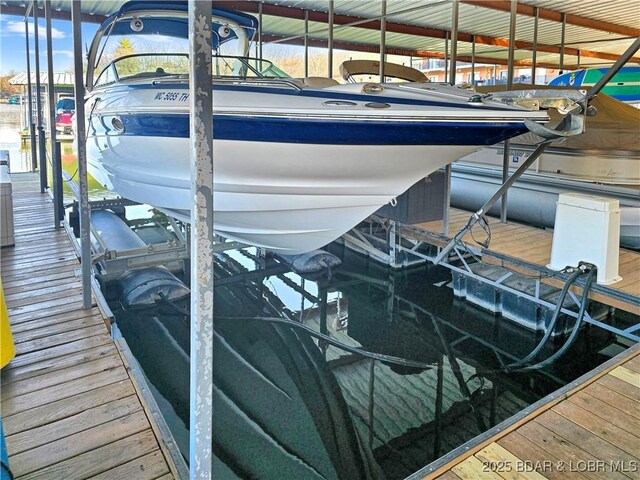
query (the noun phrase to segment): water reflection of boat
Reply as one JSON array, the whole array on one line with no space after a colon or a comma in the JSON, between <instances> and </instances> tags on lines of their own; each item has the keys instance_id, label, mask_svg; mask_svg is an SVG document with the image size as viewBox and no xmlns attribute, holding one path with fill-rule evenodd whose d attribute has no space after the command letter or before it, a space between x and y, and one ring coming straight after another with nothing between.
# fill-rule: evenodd
<instances>
[{"instance_id":1,"label":"water reflection of boat","mask_svg":"<svg viewBox=\"0 0 640 480\"><path fill-rule=\"evenodd\" d=\"M258 22L252 16L213 8L215 120L213 154L216 162L215 191L215 228L223 237L290 253L310 251L326 245L431 172L479 148L528 131L525 121L544 122L548 118L545 112L526 110L453 87L415 83L334 85L323 88L308 87L307 79L293 79L269 62L245 57ZM188 32L186 2L129 2L100 26L89 52L87 115L88 125L87 155L91 173L104 185L127 198L188 215L192 202L190 190L188 56L183 53L130 55L113 60L94 76L104 41L120 35L136 38L157 34L185 40ZM219 52L237 45L236 55L224 55Z\"/></svg>"},{"instance_id":2,"label":"water reflection of boat","mask_svg":"<svg viewBox=\"0 0 640 480\"><path fill-rule=\"evenodd\" d=\"M360 442L341 392L320 351L310 338L286 327L259 322L217 320L214 333L214 474L216 478L370 479L383 477L370 455L368 447ZM189 418L189 336L188 323L175 316L161 315L145 318L120 313L118 317L118 325L151 382L186 425ZM216 289L216 315L281 315L283 306L273 295L263 291L257 282L234 282ZM216 270L226 272L234 262L227 258Z\"/></svg>"},{"instance_id":3,"label":"water reflection of boat","mask_svg":"<svg viewBox=\"0 0 640 480\"><path fill-rule=\"evenodd\" d=\"M245 251L216 254L216 323L214 371L215 393L214 416L216 467L223 477L306 478L315 470L328 478L404 478L422 467L598 364L600 356L589 354L612 342L612 333L589 330L574 345L581 354L541 374L509 375L499 373L500 362L524 357L536 344L536 336L453 299L448 270L436 267L397 272L353 254L344 253L342 265L334 271L329 283L304 282L279 264L268 262ZM117 322L151 382L165 396L185 423L188 417L188 323L175 316L159 315L149 318L119 316ZM297 329L238 318L219 321L221 317L274 317L295 319L347 346L421 362L422 366L409 368L393 362L376 360L316 341ZM291 298L283 291L286 287L300 296Z\"/></svg>"}]
</instances>

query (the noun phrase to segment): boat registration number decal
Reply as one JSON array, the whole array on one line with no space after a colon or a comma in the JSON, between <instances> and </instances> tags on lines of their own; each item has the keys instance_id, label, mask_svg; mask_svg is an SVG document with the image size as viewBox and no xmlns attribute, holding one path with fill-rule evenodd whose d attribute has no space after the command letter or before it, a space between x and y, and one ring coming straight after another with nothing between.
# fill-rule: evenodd
<instances>
[{"instance_id":1,"label":"boat registration number decal","mask_svg":"<svg viewBox=\"0 0 640 480\"><path fill-rule=\"evenodd\" d=\"M159 92L155 95L154 100L176 101L185 102L189 99L189 93L177 92Z\"/></svg>"}]
</instances>

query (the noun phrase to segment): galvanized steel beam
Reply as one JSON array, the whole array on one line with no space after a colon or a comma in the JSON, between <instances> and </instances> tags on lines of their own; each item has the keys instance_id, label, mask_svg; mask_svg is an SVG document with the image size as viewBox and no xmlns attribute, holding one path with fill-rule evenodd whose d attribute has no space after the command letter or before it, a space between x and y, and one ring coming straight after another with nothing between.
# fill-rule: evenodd
<instances>
[{"instance_id":1,"label":"galvanized steel beam","mask_svg":"<svg viewBox=\"0 0 640 480\"><path fill-rule=\"evenodd\" d=\"M450 73L449 78L449 82L451 85L455 85L456 81L457 49L458 37L458 28L459 6L459 0L453 0L452 5L452 15L451 38Z\"/></svg>"},{"instance_id":2,"label":"galvanized steel beam","mask_svg":"<svg viewBox=\"0 0 640 480\"><path fill-rule=\"evenodd\" d=\"M74 89L76 109L75 114L77 129L76 133L77 145L77 152L79 195L78 201L80 209L80 236L83 297L83 309L90 309L92 305L91 290L92 263L91 256L90 231L90 208L88 196L88 178L86 154L86 139L83 71L82 33L81 28L81 9L80 2L72 2L72 28L74 75Z\"/></svg>"},{"instance_id":3,"label":"galvanized steel beam","mask_svg":"<svg viewBox=\"0 0 640 480\"><path fill-rule=\"evenodd\" d=\"M33 8L34 22L34 45L36 80L36 101L37 117L38 145L39 157L40 161L39 166L40 188L42 194L47 190L47 166L46 153L45 134L42 119L43 113L41 97L40 61L39 46L38 19L38 10L36 4Z\"/></svg>"},{"instance_id":4,"label":"galvanized steel beam","mask_svg":"<svg viewBox=\"0 0 640 480\"><path fill-rule=\"evenodd\" d=\"M328 23L328 39L327 43L328 53L328 78L333 78L333 50L334 46L333 42L334 14L334 0L329 0Z\"/></svg>"},{"instance_id":5,"label":"galvanized steel beam","mask_svg":"<svg viewBox=\"0 0 640 480\"><path fill-rule=\"evenodd\" d=\"M192 199L191 220L191 265L190 382L190 479L210 479L212 474L213 356L214 285L213 266L214 219L213 214L214 174L213 143L213 116L212 59L211 2L189 0L189 9L190 105L191 195Z\"/></svg>"},{"instance_id":6,"label":"galvanized steel beam","mask_svg":"<svg viewBox=\"0 0 640 480\"><path fill-rule=\"evenodd\" d=\"M53 50L52 45L51 0L45 0L44 10L45 10L46 28L47 50L48 86L49 120L50 128L50 132L49 136L51 157L52 161L54 186L53 190L54 210L54 228L59 229L63 209L62 202L62 189L61 158L58 151L60 146L56 139L56 105L54 91Z\"/></svg>"},{"instance_id":7,"label":"galvanized steel beam","mask_svg":"<svg viewBox=\"0 0 640 480\"><path fill-rule=\"evenodd\" d=\"M531 84L536 84L535 76L536 78L537 56L538 30L539 22L539 8L534 6L534 30L533 37L532 70L531 74L532 78Z\"/></svg>"},{"instance_id":8,"label":"galvanized steel beam","mask_svg":"<svg viewBox=\"0 0 640 480\"><path fill-rule=\"evenodd\" d=\"M28 123L30 139L31 159L32 171L35 171L38 167L37 151L36 146L35 125L33 119L33 88L31 78L30 46L29 37L29 29L28 25L29 21L28 16L25 21L26 58L28 95Z\"/></svg>"},{"instance_id":9,"label":"galvanized steel beam","mask_svg":"<svg viewBox=\"0 0 640 480\"><path fill-rule=\"evenodd\" d=\"M304 12L304 70L304 76L307 77L309 76L309 37L308 39L309 33L309 13L307 9Z\"/></svg>"},{"instance_id":10,"label":"galvanized steel beam","mask_svg":"<svg viewBox=\"0 0 640 480\"><path fill-rule=\"evenodd\" d=\"M517 15L517 10L518 0L511 0L511 7L509 33L508 67L507 76L507 90L513 89L514 68L515 42ZM505 139L504 143L502 173L502 184L506 182L509 176L510 141ZM504 224L507 220L507 198L508 192L506 189L501 197L500 214L500 219Z\"/></svg>"},{"instance_id":11,"label":"galvanized steel beam","mask_svg":"<svg viewBox=\"0 0 640 480\"><path fill-rule=\"evenodd\" d=\"M380 64L379 69L380 83L384 83L385 70L386 50L386 20L387 4L386 0L381 0L381 18L380 41Z\"/></svg>"}]
</instances>

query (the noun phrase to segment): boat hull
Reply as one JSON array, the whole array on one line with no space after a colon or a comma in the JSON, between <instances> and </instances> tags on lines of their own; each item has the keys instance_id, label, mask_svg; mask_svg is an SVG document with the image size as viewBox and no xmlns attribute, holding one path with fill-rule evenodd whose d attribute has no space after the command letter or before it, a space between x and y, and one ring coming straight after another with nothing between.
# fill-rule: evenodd
<instances>
[{"instance_id":1,"label":"boat hull","mask_svg":"<svg viewBox=\"0 0 640 480\"><path fill-rule=\"evenodd\" d=\"M480 146L353 145L308 144L214 140L214 229L223 237L285 253L301 253L319 248L334 240L418 181L444 165L473 151ZM102 184L124 197L159 208L188 212L192 205L188 138L123 136L91 136L86 144L90 173Z\"/></svg>"}]
</instances>

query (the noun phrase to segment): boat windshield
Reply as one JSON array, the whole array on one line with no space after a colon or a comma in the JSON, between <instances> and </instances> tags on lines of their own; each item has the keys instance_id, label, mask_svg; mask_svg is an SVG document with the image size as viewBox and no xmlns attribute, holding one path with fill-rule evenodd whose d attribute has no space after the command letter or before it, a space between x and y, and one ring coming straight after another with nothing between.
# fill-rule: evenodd
<instances>
[{"instance_id":1,"label":"boat windshield","mask_svg":"<svg viewBox=\"0 0 640 480\"><path fill-rule=\"evenodd\" d=\"M154 78L175 76L185 78L189 75L189 55L182 53L174 54L138 54L121 57L114 60L103 70L96 81L95 86L105 85L119 81L144 78ZM217 78L236 78L240 79L253 78L289 78L289 76L270 61L254 58L224 55L213 55L212 77Z\"/></svg>"}]
</instances>

